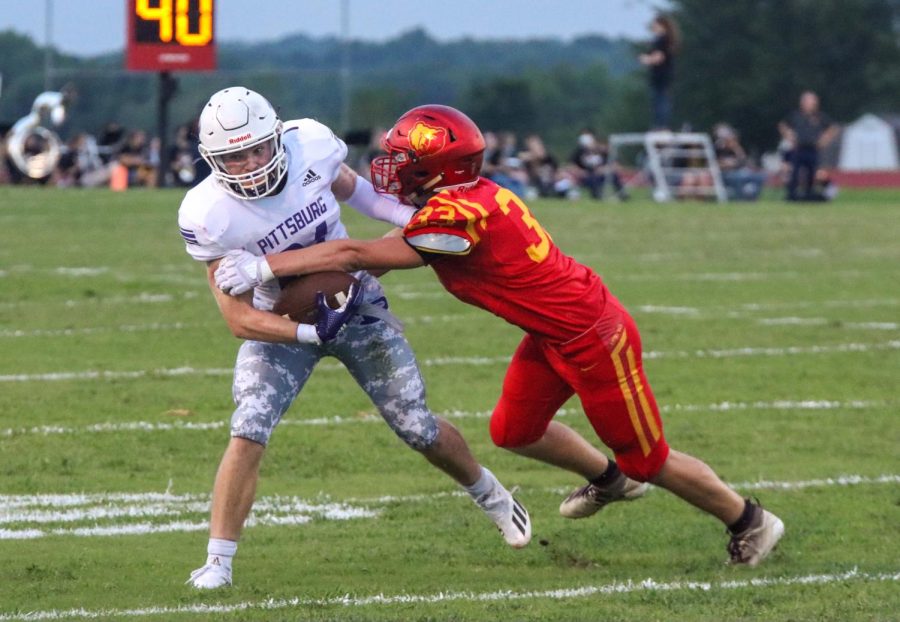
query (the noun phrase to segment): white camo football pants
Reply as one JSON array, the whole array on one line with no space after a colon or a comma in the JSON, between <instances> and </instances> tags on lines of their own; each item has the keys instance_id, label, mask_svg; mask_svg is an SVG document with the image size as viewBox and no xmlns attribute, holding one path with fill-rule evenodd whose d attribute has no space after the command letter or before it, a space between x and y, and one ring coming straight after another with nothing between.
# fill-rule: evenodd
<instances>
[{"instance_id":1,"label":"white camo football pants","mask_svg":"<svg viewBox=\"0 0 900 622\"><path fill-rule=\"evenodd\" d=\"M233 396L236 408L231 421L231 436L248 439L266 445L276 425L300 392L319 360L325 356L333 356L342 362L359 385L368 395L388 425L407 445L418 450L427 449L436 441L438 433L437 421L426 405L424 383L413 352L401 329L382 319L361 315L351 319L335 339L323 345L303 344L279 344L245 340L240 348L236 360L233 387ZM378 279L366 275L362 280L364 287L363 302L382 307L388 306Z\"/></svg>"}]
</instances>

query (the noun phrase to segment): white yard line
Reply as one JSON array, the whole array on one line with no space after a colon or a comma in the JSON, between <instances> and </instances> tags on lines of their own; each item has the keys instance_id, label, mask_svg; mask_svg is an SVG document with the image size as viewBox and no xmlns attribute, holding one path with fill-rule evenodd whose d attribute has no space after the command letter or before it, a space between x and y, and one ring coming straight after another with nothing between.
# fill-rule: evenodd
<instances>
[{"instance_id":1,"label":"white yard line","mask_svg":"<svg viewBox=\"0 0 900 622\"><path fill-rule=\"evenodd\" d=\"M112 326L104 326L56 329L33 329L29 330L17 329L10 329L0 330L0 338L65 337L110 333L166 332L207 327L209 324L199 323L191 323L175 322L165 324L161 323L131 324ZM446 314L444 315L425 315L404 319L403 324L408 325L427 324L439 324L472 318L472 314Z\"/></svg>"},{"instance_id":2,"label":"white yard line","mask_svg":"<svg viewBox=\"0 0 900 622\"><path fill-rule=\"evenodd\" d=\"M854 300L797 301L780 303L748 303L736 306L717 306L705 308L688 306L646 304L634 304L629 307L637 313L672 316L690 319L754 319L762 325L826 325L835 320L818 317L753 318L754 312L809 308L869 308L879 306L900 306L900 299L861 299ZM176 322L168 324L151 323L143 325L125 325L117 327L86 327L75 329L7 329L0 331L0 338L41 337L45 336L56 337L111 332L142 332L176 330L196 327L201 325ZM63 305L69 308L89 304L127 304L170 303L199 297L197 292L185 292L179 295L143 293L128 297L122 296L98 299L63 301ZM401 319L406 324L428 324L467 320L479 314L474 312L438 315L406 316ZM883 330L896 330L900 325L895 322L841 322L842 327L860 329ZM389 294L389 298L408 299L434 299L450 296L444 292L399 291ZM28 303L10 302L1 302L0 309Z\"/></svg>"},{"instance_id":3,"label":"white yard line","mask_svg":"<svg viewBox=\"0 0 900 622\"><path fill-rule=\"evenodd\" d=\"M844 343L824 345L777 347L746 347L727 349L712 349L689 351L648 351L643 354L644 359L735 358L739 357L813 355L841 353L861 353L900 349L900 340L888 340L874 343ZM234 372L230 368L204 368L182 367L150 370L116 371L108 370L67 371L32 374L12 374L0 375L0 382L40 382L86 380L110 380L133 379L157 376L165 377L182 376L227 376ZM475 356L471 357L441 357L426 359L419 362L425 367L442 366L486 366L504 364L510 361L510 356ZM340 363L322 363L317 369L332 371L345 369Z\"/></svg>"},{"instance_id":4,"label":"white yard line","mask_svg":"<svg viewBox=\"0 0 900 622\"><path fill-rule=\"evenodd\" d=\"M387 595L383 593L357 596L349 594L326 598L316 598L300 596L225 604L202 604L146 607L130 609L91 609L48 610L19 613L0 614L0 622L73 619L119 618L195 614L225 614L243 611L268 611L326 607L353 608L379 605L384 606L418 604L424 605L453 602L486 603L531 600L552 600L561 601L600 595L607 596L636 593L685 592L726 592L732 590L798 586L823 585L852 582L900 582L900 572L872 573L853 569L842 573L750 578L725 581L664 581L651 578L616 581L604 584L558 587L553 589L524 591L517 589L511 589L482 592L466 591L450 591L426 594L406 593Z\"/></svg>"},{"instance_id":5,"label":"white yard line","mask_svg":"<svg viewBox=\"0 0 900 622\"><path fill-rule=\"evenodd\" d=\"M208 523L204 518L209 512L209 497L197 495L165 495L150 493L143 497L139 494L119 495L114 494L80 495L0 495L0 525L10 525L14 527L0 529L0 540L16 540L58 536L98 537L126 535L145 535L157 533L202 531L208 529ZM294 497L276 496L257 499L246 526L265 525L300 525L316 520L343 520L377 517L382 510L358 506L343 502L316 502ZM134 522L134 519L169 517L169 522ZM66 526L47 526L61 523ZM56 509L61 504L65 509Z\"/></svg>"},{"instance_id":6,"label":"white yard line","mask_svg":"<svg viewBox=\"0 0 900 622\"><path fill-rule=\"evenodd\" d=\"M900 484L900 474L885 474L874 477L855 475L840 475L834 477L795 481L768 481L764 480L752 482L726 483L733 489L750 491L759 490L771 490L782 491L803 490L809 488L824 488L869 485ZM457 491L452 492L408 495L387 495L374 498L349 498L344 501L348 503L371 505L390 503L420 502L448 496L464 496L465 492ZM549 487L539 489L539 491L555 494L566 495L571 492L572 488Z\"/></svg>"},{"instance_id":7,"label":"white yard line","mask_svg":"<svg viewBox=\"0 0 900 622\"><path fill-rule=\"evenodd\" d=\"M172 421L136 421L95 423L80 426L47 425L24 428L0 429L0 437L35 435L40 436L132 432L207 431L227 428L228 422L224 420L205 422L176 420ZM852 410L886 408L892 404L888 402L863 400L775 400L777 401L735 402L728 401L709 404L677 404L661 406L661 412L720 412L758 410L778 410L793 411L816 410ZM326 426L381 422L381 416L367 413L354 416L334 416L303 419L286 418L279 422L280 426ZM449 419L490 418L491 411L450 410L435 413L440 416ZM580 410L563 408L556 413L558 417L582 412Z\"/></svg>"},{"instance_id":8,"label":"white yard line","mask_svg":"<svg viewBox=\"0 0 900 622\"><path fill-rule=\"evenodd\" d=\"M18 540L57 536L101 537L125 535L146 535L157 533L202 531L208 527L207 516L210 496L193 494L129 493L58 494L0 495L0 526L0 540ZM465 497L466 493L456 488L443 492L334 500L324 494L313 500L290 496L261 497L256 501L247 525L300 525L316 520L343 520L378 517L388 504L428 502L449 497ZM884 485L900 483L900 474L883 474L879 476L847 475L796 481L752 481L728 484L734 489L744 491L772 490L779 491L797 491L813 488ZM536 488L534 492L563 495L569 492L569 488ZM169 521L147 522L148 518L165 518Z\"/></svg>"},{"instance_id":9,"label":"white yard line","mask_svg":"<svg viewBox=\"0 0 900 622\"><path fill-rule=\"evenodd\" d=\"M126 333L149 332L168 332L196 328L206 326L205 324L176 322L168 324L158 323L121 325L110 327L93 327L57 329L40 329L28 330L14 329L0 330L0 338L47 337L65 337L117 332Z\"/></svg>"},{"instance_id":10,"label":"white yard line","mask_svg":"<svg viewBox=\"0 0 900 622\"><path fill-rule=\"evenodd\" d=\"M763 326L827 326L834 325L838 328L861 330L880 330L891 331L900 330L900 323L879 321L851 322L820 317L802 317L794 316L763 318L754 318L748 313L730 312L725 316L721 315L705 314L698 308L686 307L646 305L637 305L634 310L641 313L687 318L695 320L722 319L743 319L752 320ZM207 327L205 323L191 323L175 322L168 323L126 324L128 325L53 329L8 329L0 330L0 339L21 338L50 337L54 338L113 333L170 332ZM446 314L442 315L427 315L407 317L401 321L406 325L428 325L471 320L476 314Z\"/></svg>"},{"instance_id":11,"label":"white yard line","mask_svg":"<svg viewBox=\"0 0 900 622\"><path fill-rule=\"evenodd\" d=\"M808 488L821 488L838 486L842 487L866 484L900 484L900 475L883 475L873 478L856 475L844 475L833 478L829 478L795 481L768 481L764 480L753 482L742 482L728 485L737 490L800 490Z\"/></svg>"},{"instance_id":12,"label":"white yard line","mask_svg":"<svg viewBox=\"0 0 900 622\"><path fill-rule=\"evenodd\" d=\"M870 308L884 306L900 306L900 298L881 298L879 299L834 299L819 301L792 301L757 303L744 303L737 306L740 311L764 311L780 309L815 308L819 307L834 308ZM721 305L710 308L713 309L726 310L734 308L730 305Z\"/></svg>"},{"instance_id":13,"label":"white yard line","mask_svg":"<svg viewBox=\"0 0 900 622\"><path fill-rule=\"evenodd\" d=\"M755 356L778 356L832 354L837 353L854 353L900 349L900 340L888 340L883 342L873 343L849 343L822 345L777 347L746 347L727 349L713 349L690 351L649 351L644 353L643 358L648 359L679 358L731 358Z\"/></svg>"},{"instance_id":14,"label":"white yard line","mask_svg":"<svg viewBox=\"0 0 900 622\"><path fill-rule=\"evenodd\" d=\"M176 295L144 292L129 296L115 296L56 301L49 303L60 305L69 308L83 306L97 306L113 304L154 304L169 303L199 298L200 291L186 291ZM11 309L36 304L47 306L47 301L6 301L0 303L0 309Z\"/></svg>"},{"instance_id":15,"label":"white yard line","mask_svg":"<svg viewBox=\"0 0 900 622\"><path fill-rule=\"evenodd\" d=\"M769 281L779 279L806 279L811 274L807 271L779 270L777 271L742 271L720 272L694 272L671 274L660 272L617 274L610 277L608 271L604 280L609 282L634 281L653 281L658 280L673 281L726 282ZM868 273L858 270L829 270L828 274L834 277L847 278L855 278Z\"/></svg>"},{"instance_id":16,"label":"white yard line","mask_svg":"<svg viewBox=\"0 0 900 622\"><path fill-rule=\"evenodd\" d=\"M842 328L858 329L865 330L896 330L900 329L900 323L892 322L846 322L839 320L820 317L804 317L788 316L786 317L764 318L755 319L757 323L764 326L778 326L787 325L791 326L795 325L800 326L824 326L835 324Z\"/></svg>"}]
</instances>

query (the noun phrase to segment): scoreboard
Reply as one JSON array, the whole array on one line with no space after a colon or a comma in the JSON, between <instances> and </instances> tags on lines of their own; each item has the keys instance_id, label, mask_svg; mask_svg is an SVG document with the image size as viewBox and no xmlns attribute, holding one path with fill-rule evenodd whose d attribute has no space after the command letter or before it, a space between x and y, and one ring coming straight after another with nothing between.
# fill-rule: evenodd
<instances>
[{"instance_id":1,"label":"scoreboard","mask_svg":"<svg viewBox=\"0 0 900 622\"><path fill-rule=\"evenodd\" d=\"M126 0L127 40L126 66L128 70L166 72L171 71L216 70L216 56L214 32L214 0Z\"/></svg>"}]
</instances>

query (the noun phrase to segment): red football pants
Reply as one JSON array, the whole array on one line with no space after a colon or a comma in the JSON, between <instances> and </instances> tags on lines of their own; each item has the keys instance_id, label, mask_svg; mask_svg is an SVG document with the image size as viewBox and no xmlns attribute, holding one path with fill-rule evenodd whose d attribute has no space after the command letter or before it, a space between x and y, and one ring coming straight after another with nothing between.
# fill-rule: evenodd
<instances>
[{"instance_id":1,"label":"red football pants","mask_svg":"<svg viewBox=\"0 0 900 622\"><path fill-rule=\"evenodd\" d=\"M616 461L622 471L631 478L642 481L649 480L659 472L669 453L657 405L642 367L640 335L632 318L616 299L609 296L602 318L588 331L564 344L552 344L527 334L520 344L507 371L501 396L491 418L490 429L493 442L500 447L518 447L534 443L543 436L550 422L562 404L574 394L578 395L586 415L598 436L615 454Z\"/></svg>"}]
</instances>

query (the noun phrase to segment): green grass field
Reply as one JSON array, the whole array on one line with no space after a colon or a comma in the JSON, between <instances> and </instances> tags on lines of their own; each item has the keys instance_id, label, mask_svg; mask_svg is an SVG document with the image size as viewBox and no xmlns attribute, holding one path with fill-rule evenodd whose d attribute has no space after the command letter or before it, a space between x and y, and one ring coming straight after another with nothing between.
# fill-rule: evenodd
<instances>
[{"instance_id":1,"label":"green grass field","mask_svg":"<svg viewBox=\"0 0 900 622\"><path fill-rule=\"evenodd\" d=\"M209 490L228 434L231 369L238 342L230 336L205 285L203 269L185 255L177 229L178 191L129 192L0 188L0 620L164 620L898 620L900 612L900 192L845 192L831 205L790 205L774 200L754 204L533 202L533 211L564 250L595 268L633 313L642 331L647 368L672 446L703 458L743 494L757 497L785 520L786 536L771 558L757 569L726 567L725 532L718 523L657 488L637 503L614 505L592 519L568 522L557 514L558 503L578 478L492 447L486 426L509 357L521 336L519 330L448 297L429 269L387 275L382 281L420 359L433 409L452 418L481 460L513 487L532 513L535 534L531 546L514 552L455 485L395 438L338 362L323 362L274 436L262 468L257 505L235 561L235 586L228 591L198 594L182 583L204 561ZM358 237L380 236L385 227L348 213L348 229ZM594 439L575 400L558 416Z\"/></svg>"}]
</instances>

